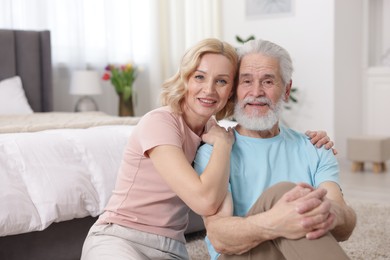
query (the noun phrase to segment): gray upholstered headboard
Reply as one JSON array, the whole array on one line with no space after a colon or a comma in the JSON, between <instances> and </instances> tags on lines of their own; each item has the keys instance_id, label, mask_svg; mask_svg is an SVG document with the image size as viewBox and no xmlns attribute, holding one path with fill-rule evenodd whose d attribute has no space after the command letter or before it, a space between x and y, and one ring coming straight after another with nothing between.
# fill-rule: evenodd
<instances>
[{"instance_id":1,"label":"gray upholstered headboard","mask_svg":"<svg viewBox=\"0 0 390 260\"><path fill-rule=\"evenodd\" d=\"M23 86L30 105L34 112L48 112L53 110L52 70L51 51L51 46L50 31L5 30L0 28L0 80L17 75L21 77Z\"/></svg>"}]
</instances>

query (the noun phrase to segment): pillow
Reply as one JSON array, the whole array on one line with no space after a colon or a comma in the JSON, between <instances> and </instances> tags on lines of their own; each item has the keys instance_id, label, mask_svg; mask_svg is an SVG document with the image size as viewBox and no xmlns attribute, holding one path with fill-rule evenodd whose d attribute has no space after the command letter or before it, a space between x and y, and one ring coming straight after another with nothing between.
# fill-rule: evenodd
<instances>
[{"instance_id":1,"label":"pillow","mask_svg":"<svg viewBox=\"0 0 390 260\"><path fill-rule=\"evenodd\" d=\"M0 81L0 115L24 114L32 114L33 111L28 103L22 84L21 80L19 76L16 76Z\"/></svg>"}]
</instances>

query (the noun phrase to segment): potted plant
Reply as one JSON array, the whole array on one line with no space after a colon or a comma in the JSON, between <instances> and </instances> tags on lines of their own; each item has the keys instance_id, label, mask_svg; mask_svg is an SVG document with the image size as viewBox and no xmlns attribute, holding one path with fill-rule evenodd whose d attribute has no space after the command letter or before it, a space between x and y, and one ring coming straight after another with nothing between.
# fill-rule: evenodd
<instances>
[{"instance_id":1,"label":"potted plant","mask_svg":"<svg viewBox=\"0 0 390 260\"><path fill-rule=\"evenodd\" d=\"M133 84L137 76L137 67L130 63L126 63L128 64L118 66L110 64L106 66L104 75L103 75L102 79L107 81L110 80L111 84L114 86L115 90L119 97L119 108L118 110L119 116L134 116L133 97Z\"/></svg>"}]
</instances>

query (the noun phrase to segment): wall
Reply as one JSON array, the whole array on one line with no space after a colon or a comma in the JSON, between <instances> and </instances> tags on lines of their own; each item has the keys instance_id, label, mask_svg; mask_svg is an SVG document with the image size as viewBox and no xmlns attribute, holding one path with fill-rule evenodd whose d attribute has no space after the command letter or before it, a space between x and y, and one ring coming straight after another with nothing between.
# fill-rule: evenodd
<instances>
[{"instance_id":1,"label":"wall","mask_svg":"<svg viewBox=\"0 0 390 260\"><path fill-rule=\"evenodd\" d=\"M346 156L346 141L348 137L359 135L363 134L363 97L363 81L364 77L363 58L364 49L363 29L364 25L363 12L363 2L359 0L344 0L342 1L335 1L335 50L334 54L335 60L334 68L335 78L334 85L335 89L335 93L334 97L335 101L334 119L335 125L335 141L340 152L340 157Z\"/></svg>"},{"instance_id":2,"label":"wall","mask_svg":"<svg viewBox=\"0 0 390 260\"><path fill-rule=\"evenodd\" d=\"M390 34L388 33L390 28L390 1L386 0L364 0L364 13L365 29L364 34L365 38L364 45L365 43L364 64L365 86L363 89L364 104L363 105L363 122L364 120L363 130L364 134L371 135L390 136L390 122L386 120L390 105L388 99L390 95Z\"/></svg>"},{"instance_id":3,"label":"wall","mask_svg":"<svg viewBox=\"0 0 390 260\"><path fill-rule=\"evenodd\" d=\"M245 14L245 1L223 0L223 36L225 40L235 43L235 36L239 35L245 38L253 33L258 38L267 39L279 44L287 49L292 57L295 67L295 71L293 75L293 85L299 89L299 104L292 111L285 114L286 119L291 127L300 131L311 129L325 129L335 142L341 158L346 154L346 138L350 132L355 133L361 131L361 118L359 110L361 106L361 57L362 53L361 40L361 22L359 22L359 14L361 10L361 0L332 1L326 0L295 0L292 15L252 19L246 19Z\"/></svg>"}]
</instances>

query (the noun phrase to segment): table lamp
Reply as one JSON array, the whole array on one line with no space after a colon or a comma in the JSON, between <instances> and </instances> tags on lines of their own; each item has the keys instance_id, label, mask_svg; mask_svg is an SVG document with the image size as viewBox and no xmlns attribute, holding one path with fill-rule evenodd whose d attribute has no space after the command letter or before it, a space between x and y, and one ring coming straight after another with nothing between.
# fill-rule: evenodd
<instances>
[{"instance_id":1,"label":"table lamp","mask_svg":"<svg viewBox=\"0 0 390 260\"><path fill-rule=\"evenodd\" d=\"M99 75L96 71L88 70L79 70L72 73L70 88L70 95L79 95L83 96L76 102L75 111L78 112L94 111L98 111L98 106L94 99L89 96L94 95L98 95L102 93L102 89L101 88Z\"/></svg>"}]
</instances>

